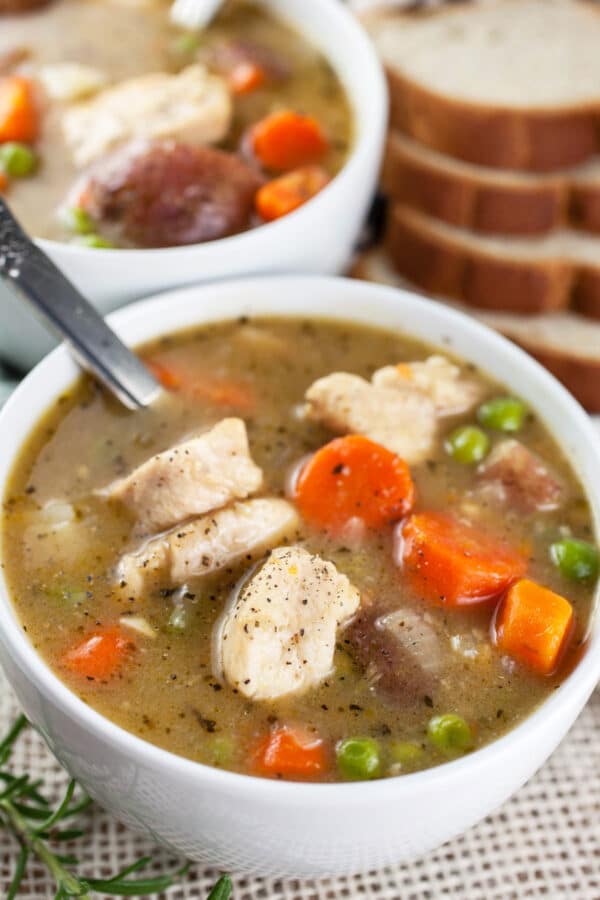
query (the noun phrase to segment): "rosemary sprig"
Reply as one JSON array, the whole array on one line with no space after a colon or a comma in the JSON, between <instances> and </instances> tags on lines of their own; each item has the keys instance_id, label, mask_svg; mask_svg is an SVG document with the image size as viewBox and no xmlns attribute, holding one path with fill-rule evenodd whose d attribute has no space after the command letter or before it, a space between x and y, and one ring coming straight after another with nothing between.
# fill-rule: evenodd
<instances>
[{"instance_id":1,"label":"rosemary sprig","mask_svg":"<svg viewBox=\"0 0 600 900\"><path fill-rule=\"evenodd\" d=\"M62 826L86 810L92 800L81 792L74 780L70 782L62 801L54 810L41 792L42 781L33 781L28 774L17 776L5 767L10 760L15 743L28 724L26 716L20 715L0 744L0 826L11 831L20 846L12 879L5 900L15 900L25 875L29 859L33 856L47 868L55 883L55 900L66 900L76 898L87 900L96 892L119 897L145 896L162 892L185 876L189 869L188 863L169 874L152 877L130 878L145 868L151 860L146 856L107 879L83 878L72 869L80 863L76 857L57 852L52 846L83 836L84 830ZM223 876L212 889L207 900L230 900L232 885L228 876Z\"/></svg>"}]
</instances>

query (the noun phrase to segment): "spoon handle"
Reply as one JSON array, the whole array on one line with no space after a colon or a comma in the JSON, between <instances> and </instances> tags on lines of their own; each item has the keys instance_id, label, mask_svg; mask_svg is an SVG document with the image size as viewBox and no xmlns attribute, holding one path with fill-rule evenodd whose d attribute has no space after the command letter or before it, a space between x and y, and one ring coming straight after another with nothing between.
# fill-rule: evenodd
<instances>
[{"instance_id":1,"label":"spoon handle","mask_svg":"<svg viewBox=\"0 0 600 900\"><path fill-rule=\"evenodd\" d=\"M0 197L0 277L41 315L54 331L64 338L80 363L91 372L129 409L141 408L151 404L161 391L160 385L142 363L120 340L91 305L45 254L25 233L15 219L5 202Z\"/></svg>"}]
</instances>

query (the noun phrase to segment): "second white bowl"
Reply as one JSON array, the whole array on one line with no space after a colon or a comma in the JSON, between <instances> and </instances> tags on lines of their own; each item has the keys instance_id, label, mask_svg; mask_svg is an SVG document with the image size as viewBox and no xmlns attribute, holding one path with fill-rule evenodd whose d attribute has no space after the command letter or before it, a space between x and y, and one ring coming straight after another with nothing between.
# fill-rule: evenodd
<instances>
[{"instance_id":1,"label":"second white bowl","mask_svg":"<svg viewBox=\"0 0 600 900\"><path fill-rule=\"evenodd\" d=\"M95 250L44 240L38 243L104 315L144 295L176 286L252 274L275 272L340 273L348 264L376 186L387 124L387 89L381 65L367 35L344 4L336 0L262 0L270 9L322 50L338 74L348 94L354 114L355 128L354 148L344 168L323 192L292 214L280 220L230 238L191 246L149 250ZM0 357L23 369L32 367L56 343L27 308L0 283Z\"/></svg>"}]
</instances>

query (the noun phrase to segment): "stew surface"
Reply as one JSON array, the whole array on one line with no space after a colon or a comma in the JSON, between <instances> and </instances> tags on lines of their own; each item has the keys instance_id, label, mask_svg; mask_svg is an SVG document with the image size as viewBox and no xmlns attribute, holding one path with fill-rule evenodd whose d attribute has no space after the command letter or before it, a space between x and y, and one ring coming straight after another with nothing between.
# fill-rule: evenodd
<instances>
[{"instance_id":1,"label":"stew surface","mask_svg":"<svg viewBox=\"0 0 600 900\"><path fill-rule=\"evenodd\" d=\"M274 17L265 7L242 0L230 0L213 24L201 32L176 27L169 19L170 0L56 0L28 12L0 15L0 192L5 192L22 223L35 235L97 247L155 247L194 243L235 234L287 214L319 192L345 163L352 141L352 113L343 87L325 58L290 26Z\"/></svg>"},{"instance_id":2,"label":"stew surface","mask_svg":"<svg viewBox=\"0 0 600 900\"><path fill-rule=\"evenodd\" d=\"M326 320L260 319L223 322L165 338L142 351L168 389L156 408L128 415L90 381L83 378L55 404L24 446L3 503L3 555L5 571L22 626L39 654L81 699L135 735L190 759L244 773L325 781L385 776L421 769L485 745L516 725L556 689L579 655L589 623L598 561L588 506L581 487L542 422L518 400L470 366L461 366L396 333ZM207 504L190 491L188 459L191 438L227 440L246 423L250 457L238 448L228 462L243 460L245 485L231 502L231 471L222 497ZM386 404L402 400L413 426L385 432ZM223 466L217 440L211 465ZM135 469L148 461L167 470ZM403 410L394 406L393 428Z\"/></svg>"}]
</instances>

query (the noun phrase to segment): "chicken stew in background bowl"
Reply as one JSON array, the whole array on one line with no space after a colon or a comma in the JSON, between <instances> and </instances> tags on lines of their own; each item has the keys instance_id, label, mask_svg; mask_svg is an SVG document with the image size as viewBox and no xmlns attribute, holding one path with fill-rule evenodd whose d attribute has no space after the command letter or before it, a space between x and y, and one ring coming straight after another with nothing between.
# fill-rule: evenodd
<instances>
[{"instance_id":1,"label":"chicken stew in background bowl","mask_svg":"<svg viewBox=\"0 0 600 900\"><path fill-rule=\"evenodd\" d=\"M0 15L0 165L3 190L16 215L72 280L105 312L142 294L181 283L276 269L338 273L348 262L375 187L384 136L387 104L385 81L373 48L350 12L335 0L263 0L230 0L212 25L204 31L186 31L169 23L169 0L146 0L132 5L125 0L55 0L33 11ZM0 354L19 365L31 365L51 343L3 290Z\"/></svg>"},{"instance_id":2,"label":"chicken stew in background bowl","mask_svg":"<svg viewBox=\"0 0 600 900\"><path fill-rule=\"evenodd\" d=\"M37 237L71 241L87 247L164 247L198 243L223 238L289 214L325 187L344 164L352 147L353 126L351 106L340 80L322 53L265 7L245 0L230 0L213 24L204 30L186 30L171 24L169 0L147 0L141 5L108 0L55 0L33 14L2 16L0 36L0 162L6 195L25 228Z\"/></svg>"},{"instance_id":3,"label":"chicken stew in background bowl","mask_svg":"<svg viewBox=\"0 0 600 900\"><path fill-rule=\"evenodd\" d=\"M16 467L5 476L4 578L27 637L2 630L3 650L18 689L24 679L13 671L12 656L41 654L63 685L38 661L45 685L27 670L24 696L42 690L52 709L41 716L52 747L99 792L73 745L82 747L78 718L95 721L94 736L129 749L141 770L150 761L190 778L248 796L243 785L256 782L175 759L163 749L212 766L261 777L256 794L271 802L282 780L306 781L285 796L298 816L293 797L319 803L309 781L365 782L337 786L342 807L351 789L368 805L385 775L398 800L424 792L412 839L402 828L392 843L397 854L463 827L513 790L552 750L581 707L599 674L592 617L596 587L597 462L584 414L554 381L508 343L455 313L398 292L342 282L290 278L205 289L204 312L189 313L190 292L139 306L157 321L169 311L169 335L129 313L129 336L150 341L143 352L168 390L157 408L127 416L89 382L60 379L59 394L18 453ZM449 797L464 790L464 767L489 776L460 800L450 821L433 825L427 812L433 782ZM56 694L70 722L69 747L54 727ZM103 783L99 791L122 816L112 789ZM349 848L352 826L342 829L340 854ZM59 352L31 378L59 362ZM335 319L318 318L324 302ZM63 461L78 448L68 471Z\"/></svg>"}]
</instances>

